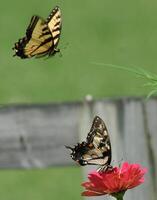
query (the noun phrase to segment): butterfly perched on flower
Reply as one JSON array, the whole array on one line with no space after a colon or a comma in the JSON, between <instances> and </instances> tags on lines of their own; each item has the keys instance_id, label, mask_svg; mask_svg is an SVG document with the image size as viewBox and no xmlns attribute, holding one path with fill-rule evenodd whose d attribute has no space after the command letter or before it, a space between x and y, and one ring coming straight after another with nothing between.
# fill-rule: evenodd
<instances>
[{"instance_id":1,"label":"butterfly perched on flower","mask_svg":"<svg viewBox=\"0 0 157 200\"><path fill-rule=\"evenodd\" d=\"M36 15L32 16L30 23L26 31L26 36L21 39L20 38L18 42L16 42L14 48L13 46L13 50L15 50L15 55L13 56L18 56L22 58L30 58L34 56L39 57L46 55L50 56L55 54L55 53L60 51L57 47L60 38L62 22L61 19L61 13L60 9L57 5L52 11L47 19L45 20L40 17Z\"/></svg>"},{"instance_id":2,"label":"butterfly perched on flower","mask_svg":"<svg viewBox=\"0 0 157 200\"><path fill-rule=\"evenodd\" d=\"M73 160L77 162L81 165L83 166L86 165L98 165L102 167L100 169L106 170L113 167L110 166L111 160L111 145L109 135L106 126L104 122L100 117L96 116L93 121L93 123L89 133L87 135L86 141L84 141L81 143L79 143L73 147L67 146L65 147L71 150L71 154L70 154Z\"/></svg>"}]
</instances>

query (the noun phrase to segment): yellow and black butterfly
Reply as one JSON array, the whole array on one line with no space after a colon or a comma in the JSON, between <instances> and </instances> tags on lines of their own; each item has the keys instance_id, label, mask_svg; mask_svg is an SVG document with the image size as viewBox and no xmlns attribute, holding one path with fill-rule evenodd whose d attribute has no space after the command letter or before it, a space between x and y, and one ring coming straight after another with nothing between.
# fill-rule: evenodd
<instances>
[{"instance_id":1,"label":"yellow and black butterfly","mask_svg":"<svg viewBox=\"0 0 157 200\"><path fill-rule=\"evenodd\" d=\"M15 55L13 56L18 56L22 58L29 58L34 56L39 57L46 55L50 56L55 54L55 53L60 51L57 47L60 38L62 22L61 19L61 13L60 9L57 5L52 11L47 19L45 20L38 16L34 15L31 19L30 23L26 31L26 36L15 43L15 45L13 49L15 50Z\"/></svg>"},{"instance_id":2,"label":"yellow and black butterfly","mask_svg":"<svg viewBox=\"0 0 157 200\"><path fill-rule=\"evenodd\" d=\"M73 160L77 162L81 165L83 166L86 165L98 165L102 167L99 169L106 170L113 167L110 165L111 161L111 145L109 135L106 127L104 122L100 117L96 116L93 121L92 127L91 127L90 131L87 136L86 141L81 142L83 143L78 143L78 144L74 146L74 148L67 146L65 147L71 150L71 156Z\"/></svg>"}]
</instances>

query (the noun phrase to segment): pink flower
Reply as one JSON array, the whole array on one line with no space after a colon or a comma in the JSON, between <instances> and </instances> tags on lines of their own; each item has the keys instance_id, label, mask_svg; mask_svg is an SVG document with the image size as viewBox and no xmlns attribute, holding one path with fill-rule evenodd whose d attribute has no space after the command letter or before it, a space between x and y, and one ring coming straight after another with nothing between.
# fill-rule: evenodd
<instances>
[{"instance_id":1,"label":"pink flower","mask_svg":"<svg viewBox=\"0 0 157 200\"><path fill-rule=\"evenodd\" d=\"M139 164L130 164L126 162L124 162L121 167L115 167L111 170L104 171L100 172L95 171L89 174L88 176L89 182L85 182L81 185L87 190L82 193L83 196L96 196L109 194L113 196L116 196L116 194L124 194L127 189L130 189L135 187L143 183L144 181L144 175L147 171L146 168L142 168Z\"/></svg>"}]
</instances>

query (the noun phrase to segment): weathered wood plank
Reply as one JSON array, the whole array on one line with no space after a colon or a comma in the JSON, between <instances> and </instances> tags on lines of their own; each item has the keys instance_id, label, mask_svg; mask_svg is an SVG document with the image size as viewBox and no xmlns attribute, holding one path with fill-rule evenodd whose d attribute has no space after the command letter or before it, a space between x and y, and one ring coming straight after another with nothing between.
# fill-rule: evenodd
<instances>
[{"instance_id":1,"label":"weathered wood plank","mask_svg":"<svg viewBox=\"0 0 157 200\"><path fill-rule=\"evenodd\" d=\"M80 118L79 114L80 112L80 103L72 104L54 104L50 105L30 106L16 106L4 107L0 109L0 168L17 168L22 167L26 168L35 167L46 167L54 165L68 165L74 164L68 155L68 151L66 151L64 145L69 144L76 143L78 140L78 122Z\"/></svg>"},{"instance_id":2,"label":"weathered wood plank","mask_svg":"<svg viewBox=\"0 0 157 200\"><path fill-rule=\"evenodd\" d=\"M153 193L153 188L152 179L149 168L150 170L151 165L149 161L149 147L147 141L146 123L145 119L144 104L142 101L136 100L137 101L126 100L124 104L124 113L123 124L124 130L123 128L124 148L125 155L124 159L129 161L132 163L139 163L143 166L147 167L148 168L148 172L146 175L146 181L144 185L143 184L139 190L139 188L135 189L132 191L127 192L126 197L126 198L131 199L135 199L138 197L139 200L148 199L152 200L154 196Z\"/></svg>"},{"instance_id":3,"label":"weathered wood plank","mask_svg":"<svg viewBox=\"0 0 157 200\"><path fill-rule=\"evenodd\" d=\"M157 191L157 103L156 99L150 99L150 100L145 102L145 114L146 128L147 138L149 149L149 161L151 165L150 168L150 172L153 178L152 180L154 185L154 191Z\"/></svg>"}]
</instances>

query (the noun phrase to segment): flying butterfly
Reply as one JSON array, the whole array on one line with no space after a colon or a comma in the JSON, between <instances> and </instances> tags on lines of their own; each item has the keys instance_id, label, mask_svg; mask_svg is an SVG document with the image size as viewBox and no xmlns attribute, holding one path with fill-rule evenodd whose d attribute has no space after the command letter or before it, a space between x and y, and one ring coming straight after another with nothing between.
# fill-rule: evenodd
<instances>
[{"instance_id":1,"label":"flying butterfly","mask_svg":"<svg viewBox=\"0 0 157 200\"><path fill-rule=\"evenodd\" d=\"M13 56L18 56L22 58L22 59L26 58L30 58L34 56L37 57L45 56L46 55L50 56L55 54L55 53L60 51L57 47L60 38L62 22L61 17L61 13L60 9L57 5L52 11L46 20L45 20L40 17L36 15L32 16L30 23L26 31L26 36L21 39L20 38L18 42L16 42L14 48L13 46L13 50L15 50L15 55Z\"/></svg>"},{"instance_id":2,"label":"flying butterfly","mask_svg":"<svg viewBox=\"0 0 157 200\"><path fill-rule=\"evenodd\" d=\"M83 166L86 165L97 165L101 166L100 169L101 170L107 170L112 168L111 164L110 166L111 160L111 145L109 135L106 126L104 122L100 117L96 116L93 121L92 127L91 127L90 131L87 136L86 141L81 142L83 143L78 143L78 144L74 146L74 148L67 146L65 147L71 150L71 154L70 154L73 160L77 162L81 165Z\"/></svg>"}]
</instances>

